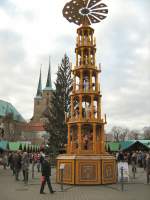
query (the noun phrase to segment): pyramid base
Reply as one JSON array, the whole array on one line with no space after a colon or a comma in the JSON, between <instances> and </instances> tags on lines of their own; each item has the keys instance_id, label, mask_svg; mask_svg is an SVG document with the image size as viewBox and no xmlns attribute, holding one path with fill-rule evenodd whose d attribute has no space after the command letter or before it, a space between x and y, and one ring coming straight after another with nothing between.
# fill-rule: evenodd
<instances>
[{"instance_id":1,"label":"pyramid base","mask_svg":"<svg viewBox=\"0 0 150 200\"><path fill-rule=\"evenodd\" d=\"M62 155L57 156L57 175L56 179L57 183L61 183L62 170L63 172L63 183L65 184L80 185L94 185L107 184L111 184L116 183L116 161L114 157L109 155L110 154L98 155L71 155L66 154ZM64 167L64 170L60 169Z\"/></svg>"}]
</instances>

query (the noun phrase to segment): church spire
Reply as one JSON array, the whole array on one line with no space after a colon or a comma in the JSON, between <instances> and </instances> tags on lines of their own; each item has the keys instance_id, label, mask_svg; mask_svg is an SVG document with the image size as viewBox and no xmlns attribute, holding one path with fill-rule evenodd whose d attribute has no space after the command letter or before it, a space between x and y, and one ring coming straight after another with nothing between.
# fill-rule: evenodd
<instances>
[{"instance_id":1,"label":"church spire","mask_svg":"<svg viewBox=\"0 0 150 200\"><path fill-rule=\"evenodd\" d=\"M38 85L36 97L41 97L42 95L42 88L41 75L41 70L40 68L40 73ZM41 66L42 68L42 65Z\"/></svg>"},{"instance_id":2,"label":"church spire","mask_svg":"<svg viewBox=\"0 0 150 200\"><path fill-rule=\"evenodd\" d=\"M46 86L45 90L52 90L51 76L51 69L50 56L49 59L49 66L47 79Z\"/></svg>"}]
</instances>

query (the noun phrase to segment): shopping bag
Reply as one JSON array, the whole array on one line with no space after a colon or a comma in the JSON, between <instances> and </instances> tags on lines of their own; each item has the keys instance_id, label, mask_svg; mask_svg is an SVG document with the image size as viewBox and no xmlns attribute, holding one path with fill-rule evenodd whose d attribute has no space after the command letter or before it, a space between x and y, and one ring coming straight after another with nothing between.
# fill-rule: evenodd
<instances>
[{"instance_id":1,"label":"shopping bag","mask_svg":"<svg viewBox=\"0 0 150 200\"><path fill-rule=\"evenodd\" d=\"M45 180L45 176L41 176L41 182L42 184Z\"/></svg>"}]
</instances>

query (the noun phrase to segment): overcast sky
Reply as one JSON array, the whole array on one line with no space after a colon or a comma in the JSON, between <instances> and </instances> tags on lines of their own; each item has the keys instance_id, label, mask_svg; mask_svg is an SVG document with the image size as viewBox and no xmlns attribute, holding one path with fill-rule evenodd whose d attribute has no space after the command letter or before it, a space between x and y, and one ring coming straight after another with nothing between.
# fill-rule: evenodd
<instances>
[{"instance_id":1,"label":"overcast sky","mask_svg":"<svg viewBox=\"0 0 150 200\"><path fill-rule=\"evenodd\" d=\"M62 12L63 7L68 0L0 0L0 99L7 101L13 104L25 119L31 119L33 112L33 103L37 88L40 68L42 63L42 81L43 87L45 87L47 75L49 54L51 56L52 74L52 81L55 82L57 68L65 52L69 55L71 62L75 64L75 56L74 52L76 37L76 31L77 25L70 23L63 17ZM102 0L109 6L109 13L107 18L100 23L91 26L95 29L95 35L97 39L97 64L101 63L102 67L101 82L103 109L103 113L107 113L108 128L115 125L128 127L132 129L140 129L145 126L150 126L150 10L150 0Z\"/></svg>"}]
</instances>

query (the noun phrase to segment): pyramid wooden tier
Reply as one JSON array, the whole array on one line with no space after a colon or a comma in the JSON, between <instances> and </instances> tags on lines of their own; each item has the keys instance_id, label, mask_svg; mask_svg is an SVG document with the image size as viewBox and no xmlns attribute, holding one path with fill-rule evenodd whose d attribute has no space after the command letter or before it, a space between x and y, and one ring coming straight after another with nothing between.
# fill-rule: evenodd
<instances>
[{"instance_id":1,"label":"pyramid wooden tier","mask_svg":"<svg viewBox=\"0 0 150 200\"><path fill-rule=\"evenodd\" d=\"M104 120L101 113L101 99L102 97L99 85L99 74L101 71L100 66L96 67L96 41L94 37L94 30L89 25L85 24L77 29L77 39L75 51L76 55L76 65L72 71L73 75L73 88L71 96L71 112L67 118L68 130L68 135L67 154L63 155L59 155L57 159L57 182L59 183L61 179L60 174L60 169L63 163L64 169L64 183L69 184L78 184L82 185L87 184L99 184L116 183L116 169L115 158L109 155L105 150L105 145L104 126L106 123L106 116Z\"/></svg>"}]
</instances>

